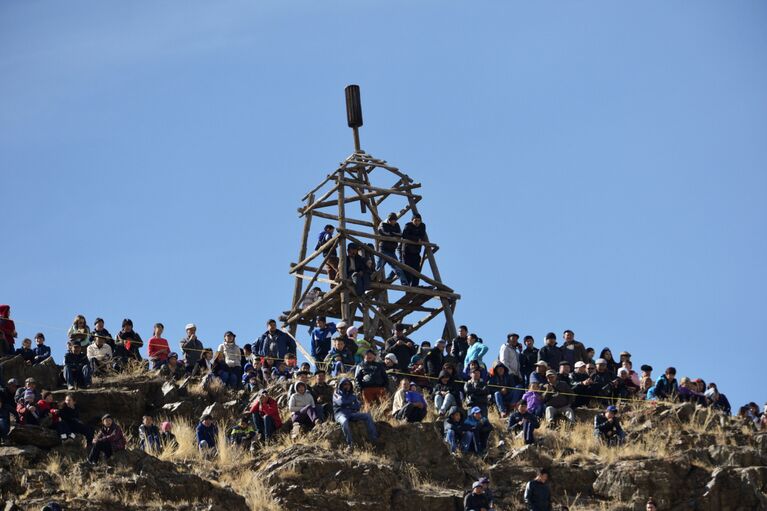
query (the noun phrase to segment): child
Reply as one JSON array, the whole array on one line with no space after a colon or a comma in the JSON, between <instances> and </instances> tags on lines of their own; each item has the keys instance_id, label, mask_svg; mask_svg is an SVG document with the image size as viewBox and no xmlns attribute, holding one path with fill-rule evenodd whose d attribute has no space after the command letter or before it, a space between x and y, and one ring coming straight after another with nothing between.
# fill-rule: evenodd
<instances>
[{"instance_id":1,"label":"child","mask_svg":"<svg viewBox=\"0 0 767 511\"><path fill-rule=\"evenodd\" d=\"M535 444L534 430L538 428L540 424L539 419L532 413L528 411L528 406L526 400L521 400L517 405L517 410L509 416L508 424L508 428L511 433L516 434L521 433L524 439L525 444Z\"/></svg>"},{"instance_id":2,"label":"child","mask_svg":"<svg viewBox=\"0 0 767 511\"><path fill-rule=\"evenodd\" d=\"M537 383L531 383L527 392L521 398L526 402L528 411L538 417L543 417L544 407L543 399L540 391L541 389L541 385Z\"/></svg>"},{"instance_id":3,"label":"child","mask_svg":"<svg viewBox=\"0 0 767 511\"><path fill-rule=\"evenodd\" d=\"M284 361L280 361L278 367L272 368L272 379L278 382L289 382L292 378L292 373L288 367L287 363Z\"/></svg>"},{"instance_id":4,"label":"child","mask_svg":"<svg viewBox=\"0 0 767 511\"><path fill-rule=\"evenodd\" d=\"M178 444L176 440L175 436L172 432L172 423L169 421L165 421L161 424L160 431L161 429L160 438L161 444L163 449L174 449L178 447Z\"/></svg>"},{"instance_id":5,"label":"child","mask_svg":"<svg viewBox=\"0 0 767 511\"><path fill-rule=\"evenodd\" d=\"M461 452L465 453L469 451L473 442L473 433L465 427L464 423L463 414L460 408L455 407L450 410L448 415L444 422L445 442L449 445L451 453L455 453L458 447L461 446Z\"/></svg>"},{"instance_id":6,"label":"child","mask_svg":"<svg viewBox=\"0 0 767 511\"><path fill-rule=\"evenodd\" d=\"M482 455L486 452L488 440L493 428L486 416L483 416L483 410L476 406L469 410L469 415L464 423L464 426L472 431L474 439L473 446L474 451L479 455Z\"/></svg>"},{"instance_id":7,"label":"child","mask_svg":"<svg viewBox=\"0 0 767 511\"><path fill-rule=\"evenodd\" d=\"M32 364L38 364L45 360L51 356L51 348L45 345L45 339L44 334L40 332L35 335L36 346L34 349L35 357Z\"/></svg>"},{"instance_id":8,"label":"child","mask_svg":"<svg viewBox=\"0 0 767 511\"><path fill-rule=\"evenodd\" d=\"M144 415L139 430L140 446L142 450L149 453L156 452L161 452L162 448L161 438L159 428L155 425L152 417L148 415Z\"/></svg>"},{"instance_id":9,"label":"child","mask_svg":"<svg viewBox=\"0 0 767 511\"><path fill-rule=\"evenodd\" d=\"M240 418L238 422L233 425L228 429L226 434L228 442L232 445L242 446L251 443L254 439L256 435L256 430L255 430L249 414L243 414Z\"/></svg>"},{"instance_id":10,"label":"child","mask_svg":"<svg viewBox=\"0 0 767 511\"><path fill-rule=\"evenodd\" d=\"M148 342L148 356L152 364L152 369L157 370L167 363L170 351L168 341L162 337L164 326L161 322L154 325L154 330L153 337Z\"/></svg>"},{"instance_id":11,"label":"child","mask_svg":"<svg viewBox=\"0 0 767 511\"><path fill-rule=\"evenodd\" d=\"M31 348L32 342L30 338L23 339L21 347L16 350L15 355L20 356L23 358L25 365L32 366L35 358L35 351Z\"/></svg>"},{"instance_id":12,"label":"child","mask_svg":"<svg viewBox=\"0 0 767 511\"><path fill-rule=\"evenodd\" d=\"M57 409L57 405L53 399L53 394L49 391L44 391L42 394L42 398L37 403L37 408L39 416L40 425L46 427L57 427L59 420Z\"/></svg>"}]
</instances>

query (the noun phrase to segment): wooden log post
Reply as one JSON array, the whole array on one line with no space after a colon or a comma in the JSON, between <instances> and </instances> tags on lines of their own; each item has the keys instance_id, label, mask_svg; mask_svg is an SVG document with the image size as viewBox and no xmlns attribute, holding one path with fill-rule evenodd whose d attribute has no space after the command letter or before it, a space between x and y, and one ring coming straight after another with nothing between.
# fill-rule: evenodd
<instances>
[{"instance_id":1,"label":"wooden log post","mask_svg":"<svg viewBox=\"0 0 767 511\"><path fill-rule=\"evenodd\" d=\"M304 260L306 256L308 240L312 221L312 216L310 213L305 216L304 226L302 236L302 242L300 247L298 260L300 261ZM302 293L303 279L299 277L303 275L303 270L301 270L296 275L294 287L292 307L293 311L300 307L299 300L302 299ZM296 332L297 326L294 322L288 326L290 334L294 336ZM308 200L309 205L314 202L314 195L310 193Z\"/></svg>"},{"instance_id":2,"label":"wooden log post","mask_svg":"<svg viewBox=\"0 0 767 511\"><path fill-rule=\"evenodd\" d=\"M346 226L345 215L345 187L340 184L343 178L343 172L337 173L337 184L336 184L338 200L338 217L339 243L340 247L339 254L339 265L338 270L341 280L345 281L347 277L347 263L346 259L347 249L346 245L347 241L345 234L342 233ZM345 322L350 316L349 300L350 295L348 290L345 285L341 284L342 289L341 294L341 319Z\"/></svg>"}]
</instances>

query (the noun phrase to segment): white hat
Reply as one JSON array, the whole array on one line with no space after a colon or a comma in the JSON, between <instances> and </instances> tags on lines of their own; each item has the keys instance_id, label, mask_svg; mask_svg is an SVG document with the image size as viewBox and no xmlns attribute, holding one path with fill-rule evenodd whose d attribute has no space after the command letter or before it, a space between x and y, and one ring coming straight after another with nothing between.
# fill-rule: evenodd
<instances>
[{"instance_id":1,"label":"white hat","mask_svg":"<svg viewBox=\"0 0 767 511\"><path fill-rule=\"evenodd\" d=\"M390 353L385 356L385 359L387 359L391 360L394 364L398 364L398 360L396 356L392 353Z\"/></svg>"},{"instance_id":2,"label":"white hat","mask_svg":"<svg viewBox=\"0 0 767 511\"><path fill-rule=\"evenodd\" d=\"M575 369L582 367L587 365L582 361L576 361L574 365Z\"/></svg>"},{"instance_id":3,"label":"white hat","mask_svg":"<svg viewBox=\"0 0 767 511\"><path fill-rule=\"evenodd\" d=\"M620 368L618 371L618 375L627 374L628 376L629 372L628 369L624 368Z\"/></svg>"},{"instance_id":4,"label":"white hat","mask_svg":"<svg viewBox=\"0 0 767 511\"><path fill-rule=\"evenodd\" d=\"M607 360L603 358L600 358L596 360L596 365L603 365L601 364L607 365Z\"/></svg>"},{"instance_id":5,"label":"white hat","mask_svg":"<svg viewBox=\"0 0 767 511\"><path fill-rule=\"evenodd\" d=\"M185 326L185 330L194 329L196 329L196 325L194 323L190 323Z\"/></svg>"},{"instance_id":6,"label":"white hat","mask_svg":"<svg viewBox=\"0 0 767 511\"><path fill-rule=\"evenodd\" d=\"M339 328L343 328L347 327L347 323L345 321L341 321L336 325L338 329Z\"/></svg>"},{"instance_id":7,"label":"white hat","mask_svg":"<svg viewBox=\"0 0 767 511\"><path fill-rule=\"evenodd\" d=\"M536 366L541 366L548 367L547 361L541 360L534 364Z\"/></svg>"}]
</instances>

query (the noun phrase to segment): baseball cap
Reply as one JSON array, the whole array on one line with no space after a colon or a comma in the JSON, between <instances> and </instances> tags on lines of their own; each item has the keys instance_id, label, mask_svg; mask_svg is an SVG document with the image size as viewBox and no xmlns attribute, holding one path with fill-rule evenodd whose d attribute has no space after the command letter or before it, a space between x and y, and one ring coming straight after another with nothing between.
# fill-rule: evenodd
<instances>
[{"instance_id":1,"label":"baseball cap","mask_svg":"<svg viewBox=\"0 0 767 511\"><path fill-rule=\"evenodd\" d=\"M606 411L610 412L617 413L618 410L616 406L612 405L611 405L606 408Z\"/></svg>"},{"instance_id":2,"label":"baseball cap","mask_svg":"<svg viewBox=\"0 0 767 511\"><path fill-rule=\"evenodd\" d=\"M541 366L548 367L548 366L547 362L541 360L534 364L536 366Z\"/></svg>"},{"instance_id":3,"label":"baseball cap","mask_svg":"<svg viewBox=\"0 0 767 511\"><path fill-rule=\"evenodd\" d=\"M470 409L469 412L470 415L473 415L477 413L481 413L481 408L475 406Z\"/></svg>"},{"instance_id":4,"label":"baseball cap","mask_svg":"<svg viewBox=\"0 0 767 511\"><path fill-rule=\"evenodd\" d=\"M190 323L185 326L185 330L192 329L196 329L196 325L194 323Z\"/></svg>"},{"instance_id":5,"label":"baseball cap","mask_svg":"<svg viewBox=\"0 0 767 511\"><path fill-rule=\"evenodd\" d=\"M557 374L557 372L551 369L547 371L546 374L547 377L552 375L556 376Z\"/></svg>"},{"instance_id":6,"label":"baseball cap","mask_svg":"<svg viewBox=\"0 0 767 511\"><path fill-rule=\"evenodd\" d=\"M586 366L586 364L585 363L581 361L577 361L574 365L575 368L577 369L581 367Z\"/></svg>"},{"instance_id":7,"label":"baseball cap","mask_svg":"<svg viewBox=\"0 0 767 511\"><path fill-rule=\"evenodd\" d=\"M600 358L595 361L596 365L607 365L607 363L606 359L602 358Z\"/></svg>"},{"instance_id":8,"label":"baseball cap","mask_svg":"<svg viewBox=\"0 0 767 511\"><path fill-rule=\"evenodd\" d=\"M479 481L475 481L472 485L472 489L475 489L482 486L483 483Z\"/></svg>"}]
</instances>

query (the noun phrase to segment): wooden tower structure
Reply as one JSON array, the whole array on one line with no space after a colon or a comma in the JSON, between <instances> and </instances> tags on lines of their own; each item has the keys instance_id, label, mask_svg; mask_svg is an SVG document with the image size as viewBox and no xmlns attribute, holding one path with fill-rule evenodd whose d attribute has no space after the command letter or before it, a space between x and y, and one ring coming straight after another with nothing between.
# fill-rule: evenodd
<instances>
[{"instance_id":1,"label":"wooden tower structure","mask_svg":"<svg viewBox=\"0 0 767 511\"><path fill-rule=\"evenodd\" d=\"M394 212L398 221L408 221L419 212L417 206L423 197L414 192L422 186L398 168L368 154L360 149L358 129L363 125L358 85L349 85L346 90L348 124L354 131L355 151L318 185L303 197L303 206L298 209L299 216L305 219L297 263L291 263L290 274L296 278L291 309L282 316L283 325L294 336L298 325L313 325L317 316L340 319L357 325L366 339L389 338L395 324L404 323L408 335L441 316L444 320L443 337L451 338L457 336L453 316L459 295L443 283L435 258L438 247L426 237L419 242L381 235L378 227ZM346 255L349 243L361 248L361 254L377 263L381 257L388 264L381 269L370 272L366 290L360 294L352 278L347 278ZM405 244L418 245L421 250L420 268L407 266L399 257L393 258L381 252L380 243L398 242L401 249ZM420 285L401 285L396 276L386 274L393 266L420 280ZM334 226L334 231L325 242L317 245L313 243L326 224ZM319 298L313 298L311 292L320 283L328 287ZM313 230L312 221L316 218L321 220Z\"/></svg>"}]
</instances>

